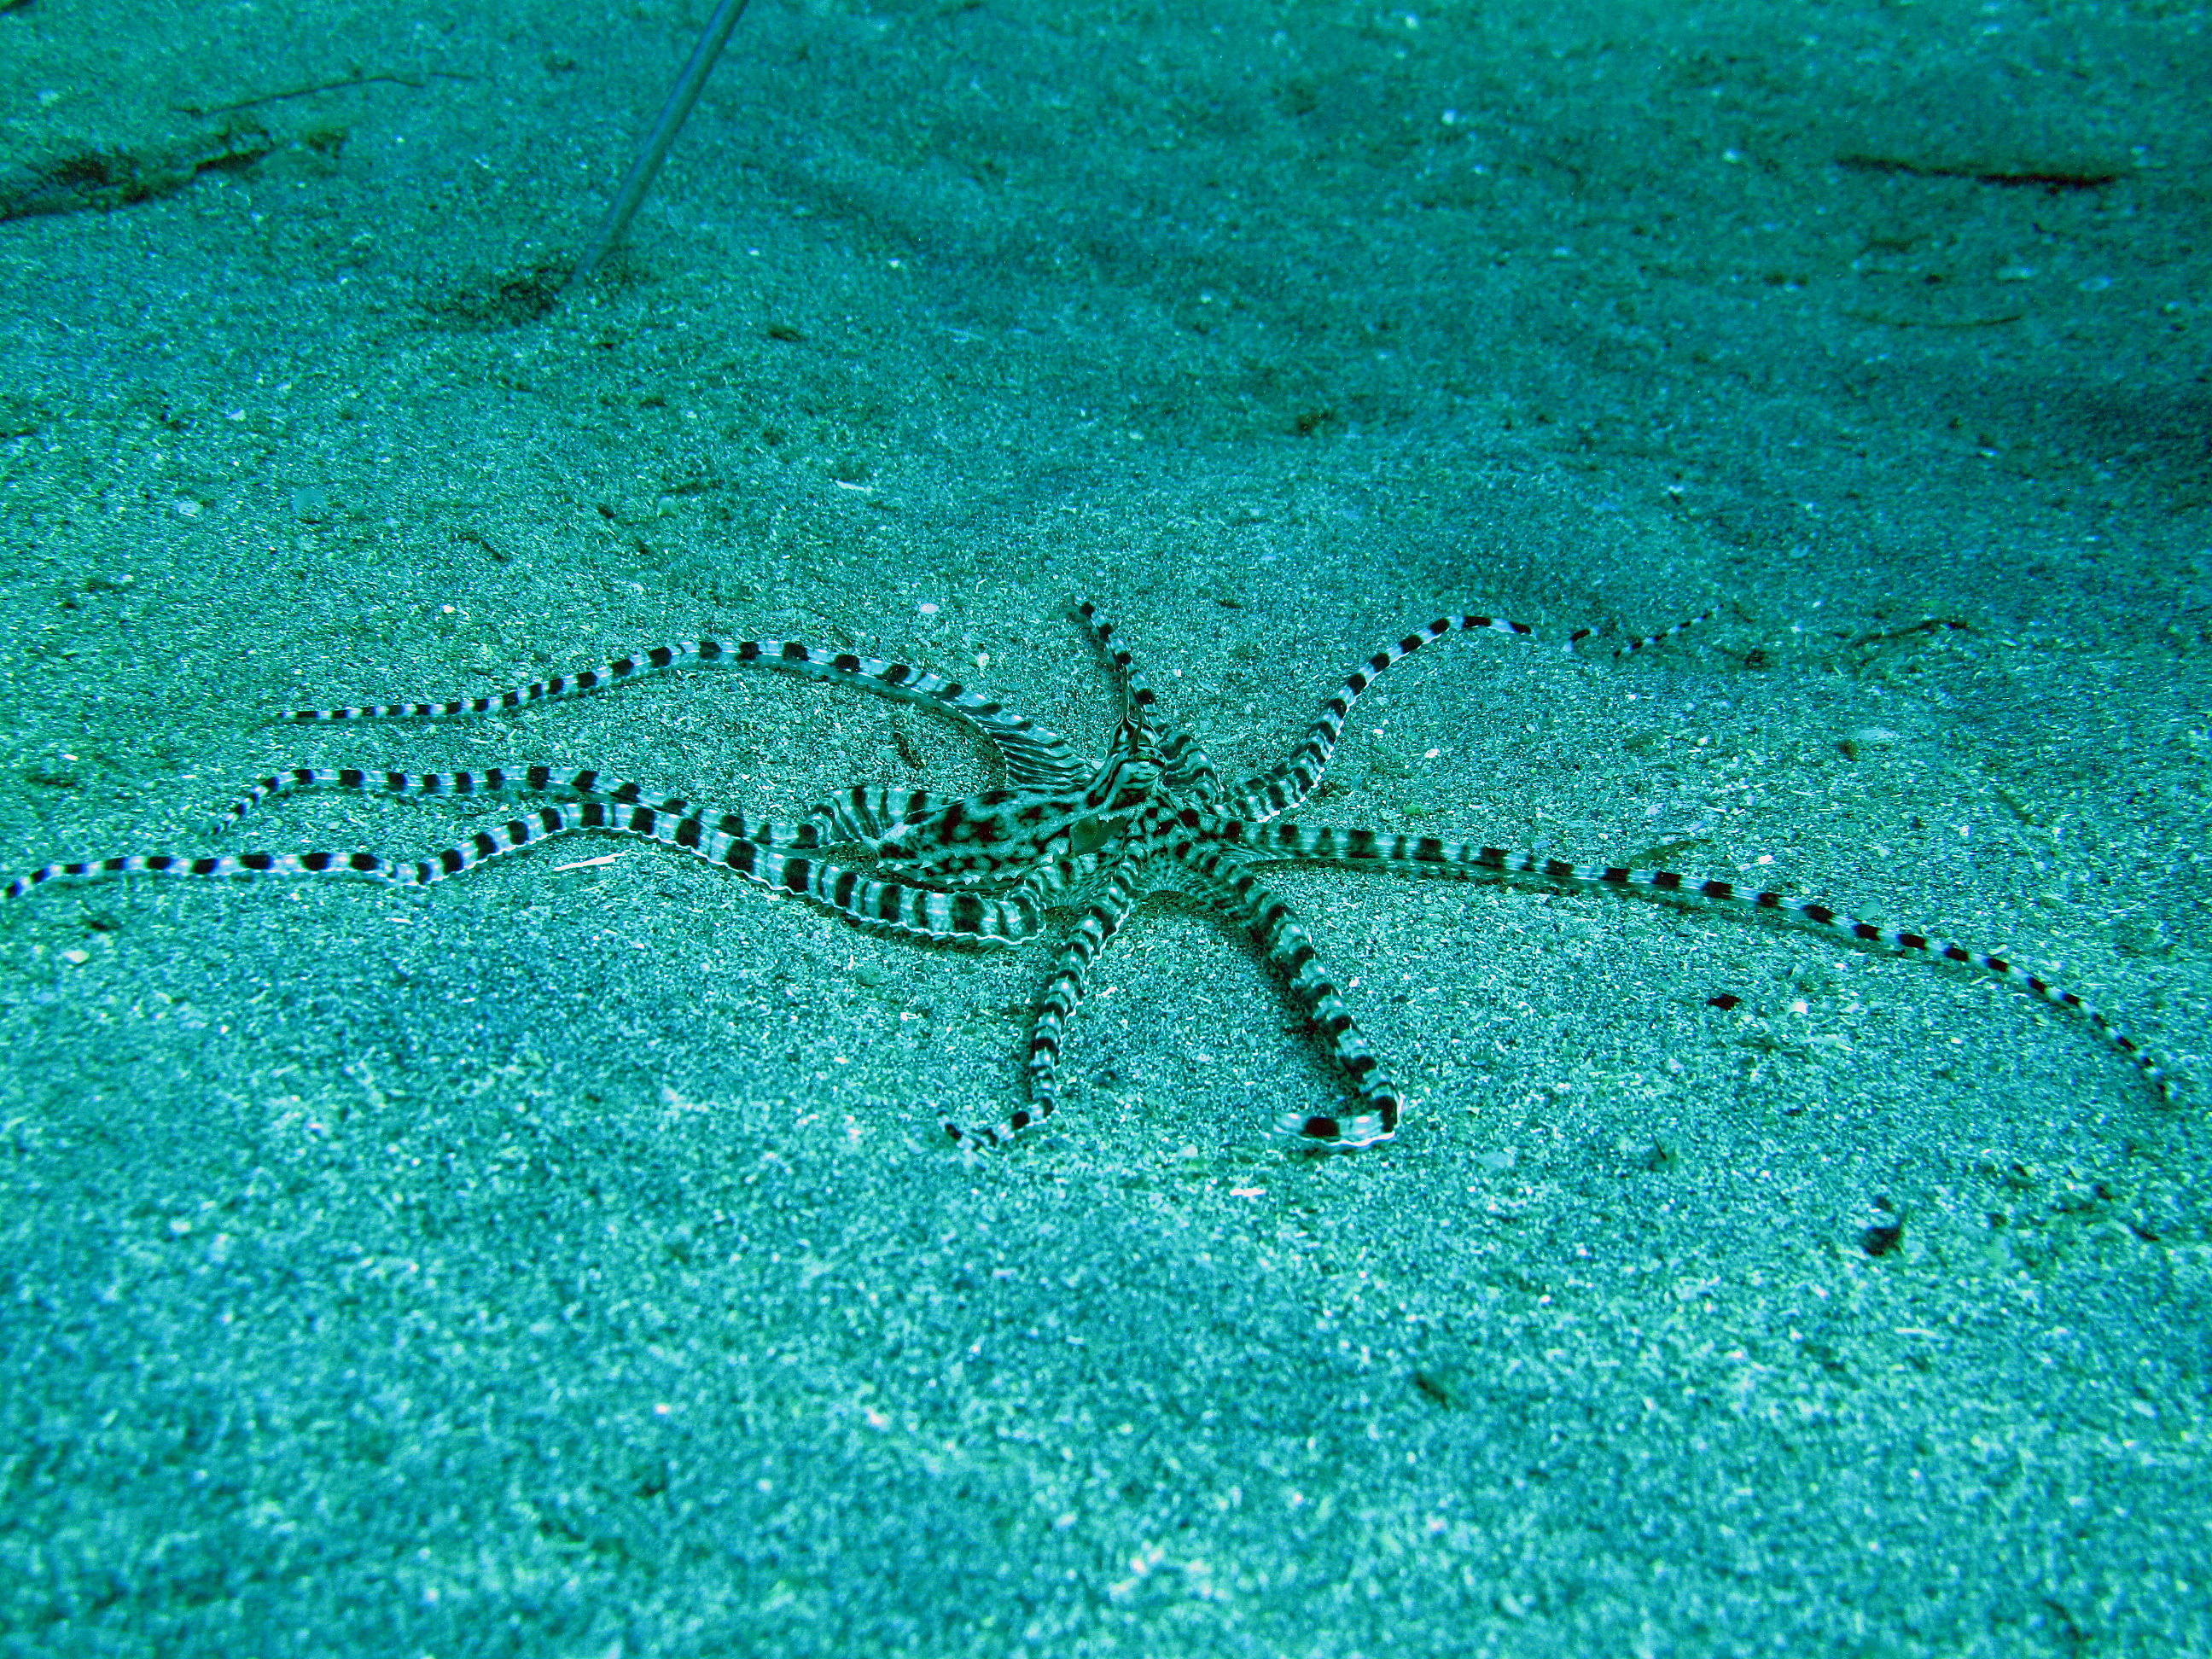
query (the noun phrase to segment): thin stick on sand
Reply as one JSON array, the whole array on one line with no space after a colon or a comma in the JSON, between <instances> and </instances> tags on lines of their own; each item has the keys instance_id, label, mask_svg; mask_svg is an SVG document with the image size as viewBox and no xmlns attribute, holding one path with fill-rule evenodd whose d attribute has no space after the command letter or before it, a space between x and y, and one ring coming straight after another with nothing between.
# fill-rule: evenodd
<instances>
[{"instance_id":1,"label":"thin stick on sand","mask_svg":"<svg viewBox=\"0 0 2212 1659\"><path fill-rule=\"evenodd\" d=\"M747 0L721 0L705 27L691 56L674 86L587 249L568 276L567 283L588 276L619 240L651 185L747 3Z\"/></svg>"}]
</instances>

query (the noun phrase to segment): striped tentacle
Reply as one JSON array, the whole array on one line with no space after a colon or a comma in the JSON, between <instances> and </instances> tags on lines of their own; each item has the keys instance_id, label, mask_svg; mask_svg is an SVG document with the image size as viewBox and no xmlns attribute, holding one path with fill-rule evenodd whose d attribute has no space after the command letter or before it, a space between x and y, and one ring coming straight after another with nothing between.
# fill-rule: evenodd
<instances>
[{"instance_id":1,"label":"striped tentacle","mask_svg":"<svg viewBox=\"0 0 2212 1659\"><path fill-rule=\"evenodd\" d=\"M781 851L805 851L850 846L873 848L878 841L905 829L915 819L945 810L957 799L926 792L867 786L858 786L811 807L804 819L788 824L750 817L740 811L727 812L710 820L707 813L694 811L690 815L710 823L723 834Z\"/></svg>"},{"instance_id":2,"label":"striped tentacle","mask_svg":"<svg viewBox=\"0 0 2212 1659\"><path fill-rule=\"evenodd\" d=\"M219 831L228 829L270 800L307 789L333 788L396 795L469 796L520 792L573 795L627 804L648 804L659 811L682 816L690 811L690 802L678 797L653 802L642 786L588 769L574 772L533 764L443 774L410 774L352 769L295 768L261 780L234 800L214 827Z\"/></svg>"},{"instance_id":3,"label":"striped tentacle","mask_svg":"<svg viewBox=\"0 0 2212 1659\"><path fill-rule=\"evenodd\" d=\"M1978 969L2085 1018L2100 1038L2136 1066L2162 1098L2170 1097L2172 1085L2161 1062L2106 1012L2077 994L2015 962L1918 929L1895 928L1869 921L1823 903L1665 870L1576 864L1530 853L1379 831L1280 823L1260 826L1206 818L1206 828L1268 861L1291 861L1386 867L1400 871L1487 877L1577 890L1641 890L1667 901L1759 915L1807 927L1863 946L1885 949Z\"/></svg>"},{"instance_id":4,"label":"striped tentacle","mask_svg":"<svg viewBox=\"0 0 2212 1659\"><path fill-rule=\"evenodd\" d=\"M1280 1126L1318 1150L1354 1150L1393 1139L1404 1107L1404 1097L1385 1072L1345 1003L1310 938L1289 907L1260 884L1243 857L1232 850L1186 838L1170 848L1187 883L1224 913L1241 921L1270 963L1284 975L1289 996L1314 1026L1346 1074L1361 1108L1352 1116L1289 1114L1281 1118Z\"/></svg>"},{"instance_id":5,"label":"striped tentacle","mask_svg":"<svg viewBox=\"0 0 2212 1659\"><path fill-rule=\"evenodd\" d=\"M270 799L311 788L337 788L407 796L472 797L513 792L571 795L619 804L647 805L659 815L696 817L732 837L792 852L876 842L921 817L942 811L956 799L922 792L862 786L817 804L796 823L781 823L735 811L715 814L679 798L653 801L642 786L591 769L573 772L538 765L489 768L471 772L417 775L348 769L296 769L262 780L231 805L216 829L225 830Z\"/></svg>"},{"instance_id":6,"label":"striped tentacle","mask_svg":"<svg viewBox=\"0 0 2212 1659\"><path fill-rule=\"evenodd\" d=\"M1133 720L1139 730L1151 731L1158 697L1126 647L1115 644L1115 625L1103 616L1094 603L1085 599L1077 605L1077 611L1112 671L1121 700L1124 721ZM1221 785L1218 768L1192 735L1178 727L1166 726L1157 731L1155 745L1172 790L1209 802L1220 797Z\"/></svg>"},{"instance_id":7,"label":"striped tentacle","mask_svg":"<svg viewBox=\"0 0 2212 1659\"><path fill-rule=\"evenodd\" d=\"M1104 890L1089 905L1076 929L1061 949L1054 973L1037 1000L1026 1066L1030 1103L996 1124L972 1131L940 1115L939 1124L951 1141L975 1146L999 1146L1052 1115L1057 1104L1057 1072L1065 1027L1084 995L1089 971L1143 896L1146 885L1140 864L1132 860L1114 871Z\"/></svg>"},{"instance_id":8,"label":"striped tentacle","mask_svg":"<svg viewBox=\"0 0 2212 1659\"><path fill-rule=\"evenodd\" d=\"M1710 608L1656 633L1635 637L1613 648L1609 654L1611 661L1624 660L1646 649L1669 642L1710 619L1715 612ZM1579 648L1583 641L1595 637L1598 630L1591 627L1574 630L1566 642L1566 649L1571 653L1581 655Z\"/></svg>"},{"instance_id":9,"label":"striped tentacle","mask_svg":"<svg viewBox=\"0 0 2212 1659\"><path fill-rule=\"evenodd\" d=\"M773 890L802 896L870 928L943 942L1000 943L1026 939L1042 926L1041 908L1021 895L1001 898L966 891L949 893L876 878L830 861L784 853L690 817L596 800L546 806L477 834L419 862L392 861L368 852L187 857L167 854L124 855L95 861L50 865L10 882L0 894L16 898L54 878L98 878L142 873L211 878L275 876L353 875L404 886L427 886L555 837L589 830L635 836L678 848Z\"/></svg>"},{"instance_id":10,"label":"striped tentacle","mask_svg":"<svg viewBox=\"0 0 2212 1659\"><path fill-rule=\"evenodd\" d=\"M118 855L92 860L49 863L0 885L0 898L17 899L54 880L102 879L140 874L216 879L329 876L350 876L396 884L408 883L407 868L366 851L346 853L318 852L301 854L250 854L216 855L190 855L161 853Z\"/></svg>"},{"instance_id":11,"label":"striped tentacle","mask_svg":"<svg viewBox=\"0 0 2212 1659\"><path fill-rule=\"evenodd\" d=\"M834 862L778 851L749 837L732 834L692 817L673 817L647 807L615 808L593 801L539 809L533 820L518 819L440 854L441 877L554 835L585 828L636 836L678 848L772 890L801 896L870 928L941 942L1000 943L1026 939L1042 926L1042 914L1033 903L965 892L947 893L896 880L884 880Z\"/></svg>"},{"instance_id":12,"label":"striped tentacle","mask_svg":"<svg viewBox=\"0 0 2212 1659\"><path fill-rule=\"evenodd\" d=\"M833 837L824 833L846 821L845 803L831 801L815 807L805 822L783 825L736 811L715 814L680 798L651 801L642 786L590 769L572 772L534 764L452 773L416 775L349 769L295 769L261 781L234 801L214 826L218 834L271 799L307 789L335 788L408 796L476 797L512 793L569 794L616 804L648 806L657 814L708 822L724 835L784 850L808 850L856 838L850 836ZM895 798L899 792L854 792Z\"/></svg>"},{"instance_id":13,"label":"striped tentacle","mask_svg":"<svg viewBox=\"0 0 2212 1659\"><path fill-rule=\"evenodd\" d=\"M1296 806L1311 793L1327 768L1341 738L1351 708L1379 676L1396 662L1431 642L1460 632L1488 631L1520 638L1532 635L1531 626L1509 619L1476 615L1457 615L1439 618L1371 655L1326 702L1306 736L1285 760L1268 771L1249 779L1230 792L1223 810L1229 817L1264 820Z\"/></svg>"},{"instance_id":14,"label":"striped tentacle","mask_svg":"<svg viewBox=\"0 0 2212 1659\"><path fill-rule=\"evenodd\" d=\"M518 818L415 862L392 860L367 851L319 851L301 854L244 854L231 855L131 854L85 862L50 865L16 879L0 892L15 898L57 877L92 878L144 874L215 878L264 877L358 876L399 886L427 887L499 857L562 835L590 829L640 834L679 845L678 827L691 826L693 843L702 843L706 833L699 820L663 814L649 807L612 807L597 801L540 809L527 818ZM758 847L724 836L733 846Z\"/></svg>"},{"instance_id":15,"label":"striped tentacle","mask_svg":"<svg viewBox=\"0 0 2212 1659\"><path fill-rule=\"evenodd\" d=\"M1103 616L1094 603L1087 599L1079 601L1075 610L1111 668L1121 700L1123 718L1133 718L1141 725L1147 720L1158 699L1128 650L1114 643L1115 625Z\"/></svg>"},{"instance_id":16,"label":"striped tentacle","mask_svg":"<svg viewBox=\"0 0 2212 1659\"><path fill-rule=\"evenodd\" d=\"M1216 765L1189 733L1180 728L1169 728L1162 733L1156 749L1164 770L1164 781L1170 794L1209 806L1218 804L1224 790Z\"/></svg>"},{"instance_id":17,"label":"striped tentacle","mask_svg":"<svg viewBox=\"0 0 2212 1659\"><path fill-rule=\"evenodd\" d=\"M1066 738L1008 708L994 696L924 669L848 653L825 652L799 641L690 640L664 644L569 674L468 699L295 710L283 717L295 723L315 724L383 719L448 719L516 710L536 703L581 695L655 672L734 662L860 688L887 697L936 707L975 728L999 750L1014 781L1020 787L1048 787L1080 781L1091 769L1074 754Z\"/></svg>"},{"instance_id":18,"label":"striped tentacle","mask_svg":"<svg viewBox=\"0 0 2212 1659\"><path fill-rule=\"evenodd\" d=\"M959 798L933 794L927 792L859 786L813 806L793 834L811 836L811 841L767 843L795 847L809 844L824 846L858 844L871 846L955 805Z\"/></svg>"},{"instance_id":19,"label":"striped tentacle","mask_svg":"<svg viewBox=\"0 0 2212 1659\"><path fill-rule=\"evenodd\" d=\"M833 863L773 852L746 841L733 841L718 856L702 850L701 854L771 889L803 895L866 927L943 943L959 942L990 945L1022 940L1035 934L1043 923L1041 908L1020 896L1002 898L963 890L950 893L872 876Z\"/></svg>"}]
</instances>

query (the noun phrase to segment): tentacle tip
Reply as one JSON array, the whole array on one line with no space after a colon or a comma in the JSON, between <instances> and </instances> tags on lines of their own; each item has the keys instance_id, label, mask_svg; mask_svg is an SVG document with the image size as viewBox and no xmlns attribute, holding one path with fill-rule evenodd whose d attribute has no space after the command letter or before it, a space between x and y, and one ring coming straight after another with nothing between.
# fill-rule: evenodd
<instances>
[{"instance_id":1,"label":"tentacle tip","mask_svg":"<svg viewBox=\"0 0 2212 1659\"><path fill-rule=\"evenodd\" d=\"M975 1159L985 1147L997 1144L997 1137L989 1131L979 1132L968 1130L941 1110L936 1114L939 1128L946 1138L960 1152L963 1158Z\"/></svg>"},{"instance_id":2,"label":"tentacle tip","mask_svg":"<svg viewBox=\"0 0 2212 1659\"><path fill-rule=\"evenodd\" d=\"M1306 1115L1286 1114L1279 1120L1280 1129L1292 1137L1295 1149L1322 1152L1347 1152L1390 1142L1396 1135L1395 1121L1388 1121L1379 1114L1364 1114L1346 1121L1327 1115Z\"/></svg>"}]
</instances>

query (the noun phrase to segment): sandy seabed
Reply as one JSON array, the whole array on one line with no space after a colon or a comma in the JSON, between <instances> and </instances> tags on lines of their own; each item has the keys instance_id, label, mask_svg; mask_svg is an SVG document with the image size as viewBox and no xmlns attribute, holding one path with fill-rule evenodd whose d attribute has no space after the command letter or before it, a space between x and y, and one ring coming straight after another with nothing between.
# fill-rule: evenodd
<instances>
[{"instance_id":1,"label":"sandy seabed","mask_svg":"<svg viewBox=\"0 0 2212 1659\"><path fill-rule=\"evenodd\" d=\"M1724 876L2045 963L2172 1061L2169 1104L2079 1021L1988 979L1635 899L1314 870L1280 878L1415 1108L1395 1145L1318 1162L1286 1151L1274 1121L1345 1097L1247 940L1188 902L1141 910L1070 1028L1063 1110L1006 1154L963 1158L935 1124L1009 1112L1049 942L985 955L876 939L660 847L577 838L415 893L349 882L46 886L0 914L0 1652L29 1655L350 1654L2177 1655L2212 1652L2205 1111L2208 461L2205 21L2187 4L754 4L617 262L548 306L708 10L687 3L18 0L0 21L0 868L130 852L362 847L418 858L500 815L480 803L302 793L218 840L210 817L280 766L589 765L692 799L787 814L856 781L958 793L992 781L980 745L948 722L843 689L726 669L483 720L301 729L272 718L298 706L474 696L671 639L789 637L938 666L1099 750L1115 705L1069 607L1094 597L1224 767L1272 763L1358 658L1437 614L1474 610L1620 641L1711 609L1699 629L1623 661L1483 634L1423 652L1371 693L1308 817Z\"/></svg>"}]
</instances>

